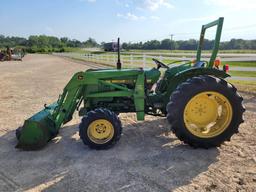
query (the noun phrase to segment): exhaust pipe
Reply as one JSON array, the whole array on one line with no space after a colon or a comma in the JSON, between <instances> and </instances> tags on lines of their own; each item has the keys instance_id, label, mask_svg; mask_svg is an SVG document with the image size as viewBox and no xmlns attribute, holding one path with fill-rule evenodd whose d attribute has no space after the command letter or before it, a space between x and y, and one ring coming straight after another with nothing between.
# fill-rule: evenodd
<instances>
[{"instance_id":1,"label":"exhaust pipe","mask_svg":"<svg viewBox=\"0 0 256 192\"><path fill-rule=\"evenodd\" d=\"M121 69L122 68L121 64L122 66L120 59L120 38L118 37L117 45L118 49L118 58L117 65L117 69Z\"/></svg>"}]
</instances>

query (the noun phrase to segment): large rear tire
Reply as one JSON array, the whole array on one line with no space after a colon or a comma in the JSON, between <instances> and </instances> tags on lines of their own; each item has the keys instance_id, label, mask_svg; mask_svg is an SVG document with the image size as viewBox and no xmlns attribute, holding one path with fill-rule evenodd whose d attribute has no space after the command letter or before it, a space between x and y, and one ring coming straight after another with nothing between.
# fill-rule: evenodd
<instances>
[{"instance_id":1,"label":"large rear tire","mask_svg":"<svg viewBox=\"0 0 256 192\"><path fill-rule=\"evenodd\" d=\"M238 132L239 125L243 122L243 113L245 109L242 104L243 99L237 92L236 88L232 85L224 80L211 76L199 76L191 78L180 84L170 97L170 101L166 107L167 113L167 118L172 127L172 129L176 136L182 141L194 147L209 148L219 146L225 141L229 141L232 135Z\"/></svg>"},{"instance_id":2,"label":"large rear tire","mask_svg":"<svg viewBox=\"0 0 256 192\"><path fill-rule=\"evenodd\" d=\"M88 145L90 148L95 149L107 149L111 147L120 139L122 131L122 127L121 122L118 117L115 113L107 109L101 108L99 108L89 112L82 118L82 122L79 126L79 133L80 137L85 145Z\"/></svg>"}]
</instances>

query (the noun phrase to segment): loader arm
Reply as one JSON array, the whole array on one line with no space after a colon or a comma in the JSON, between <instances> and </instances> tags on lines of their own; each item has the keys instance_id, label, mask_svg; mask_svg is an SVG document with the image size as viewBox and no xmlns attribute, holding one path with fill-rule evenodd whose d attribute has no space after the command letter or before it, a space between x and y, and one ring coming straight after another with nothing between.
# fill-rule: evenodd
<instances>
[{"instance_id":1,"label":"loader arm","mask_svg":"<svg viewBox=\"0 0 256 192\"><path fill-rule=\"evenodd\" d=\"M84 72L80 72L75 74L63 90L63 94L59 97L58 101L47 106L45 104L45 108L31 117L25 121L23 126L16 131L16 135L18 139L18 143L15 148L22 148L28 150L32 150L41 148L46 145L46 143L57 135L61 126L72 119L72 115L81 102L83 96L82 95L83 85L80 78L83 77Z\"/></svg>"},{"instance_id":2,"label":"loader arm","mask_svg":"<svg viewBox=\"0 0 256 192\"><path fill-rule=\"evenodd\" d=\"M99 98L126 97L133 98L137 120L144 120L144 86L145 76L144 71L139 69L140 70L123 70L117 71L113 70L97 71L89 70L85 72L79 72L74 75L65 87L62 94L56 102L48 106L45 105L45 108L25 121L24 125L17 131L17 135L18 143L16 147L30 150L33 149L38 149L46 145L46 143L57 135L61 126L71 120L74 112L79 107L82 102L86 103ZM119 84L109 82L108 80L114 78L122 78L120 77L131 78L135 80L134 88L128 88ZM100 88L103 85L111 88L106 90Z\"/></svg>"},{"instance_id":3,"label":"loader arm","mask_svg":"<svg viewBox=\"0 0 256 192\"><path fill-rule=\"evenodd\" d=\"M83 77L80 75L80 71L79 73L75 74L69 82L64 89L62 94L57 102L57 106L52 115L53 118L55 122L56 128L58 129L64 124L71 120L74 112L76 108L78 108L83 98L83 93L82 95L83 88L82 84L79 83L79 78Z\"/></svg>"}]
</instances>

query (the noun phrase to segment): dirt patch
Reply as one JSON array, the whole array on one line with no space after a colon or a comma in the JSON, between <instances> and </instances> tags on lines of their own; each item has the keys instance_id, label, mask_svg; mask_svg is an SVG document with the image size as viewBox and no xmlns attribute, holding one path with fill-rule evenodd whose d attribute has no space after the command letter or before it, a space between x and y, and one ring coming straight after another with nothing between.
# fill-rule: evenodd
<instances>
[{"instance_id":1,"label":"dirt patch","mask_svg":"<svg viewBox=\"0 0 256 192\"><path fill-rule=\"evenodd\" d=\"M255 191L256 185L256 115L255 111L256 99L254 94L246 92L241 92L245 99L245 105L247 110L245 114L245 123L241 125L239 133L232 137L231 141L224 144L219 148L207 150L195 149L181 143L172 133L164 134L169 127L166 119L147 116L145 122L136 122L134 114L120 114L124 129L122 138L114 148L103 151L92 150L84 146L78 135L78 124L81 120L77 116L61 130L59 136L52 141L43 149L39 151L26 152L15 149L16 139L13 131L23 123L24 119L29 117L41 109L44 103L50 104L55 101L68 81L75 72L87 69L91 64L73 62L69 60L47 55L27 55L22 62L4 62L0 64L1 79L0 90L0 168L0 191L133 191Z\"/></svg>"}]
</instances>

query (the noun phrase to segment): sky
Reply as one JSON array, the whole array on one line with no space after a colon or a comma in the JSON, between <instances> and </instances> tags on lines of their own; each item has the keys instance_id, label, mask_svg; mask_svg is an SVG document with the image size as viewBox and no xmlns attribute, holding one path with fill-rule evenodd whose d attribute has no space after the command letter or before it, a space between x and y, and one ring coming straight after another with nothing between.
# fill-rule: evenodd
<instances>
[{"instance_id":1,"label":"sky","mask_svg":"<svg viewBox=\"0 0 256 192\"><path fill-rule=\"evenodd\" d=\"M10 0L1 0L0 5L0 16L1 20L0 29L0 34L7 36L16 36L27 37L31 35L38 35L42 34L60 37L67 37L71 39L77 39L81 41L85 41L90 37L95 39L99 42L108 42L120 37L122 42L134 42L145 41L154 39L161 40L167 38L171 38L172 33L174 40L184 40L192 38L198 39L200 31L202 25L221 17L225 17L222 37L222 41L230 40L232 38L256 39L256 0ZM214 28L208 32L206 37L210 39L214 38Z\"/></svg>"}]
</instances>

